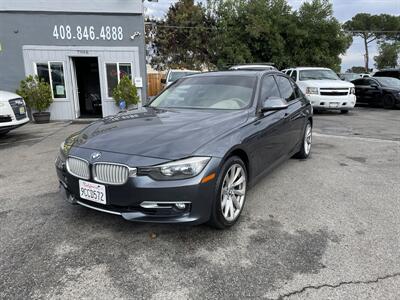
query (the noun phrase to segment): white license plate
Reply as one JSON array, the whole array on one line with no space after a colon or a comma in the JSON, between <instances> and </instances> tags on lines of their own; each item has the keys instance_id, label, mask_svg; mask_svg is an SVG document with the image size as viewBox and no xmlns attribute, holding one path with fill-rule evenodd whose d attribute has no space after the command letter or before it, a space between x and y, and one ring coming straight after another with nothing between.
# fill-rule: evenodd
<instances>
[{"instance_id":1,"label":"white license plate","mask_svg":"<svg viewBox=\"0 0 400 300\"><path fill-rule=\"evenodd\" d=\"M79 180L79 184L80 196L83 199L91 201L102 204L106 204L106 191L105 186L100 184L89 182L83 180Z\"/></svg>"},{"instance_id":2,"label":"white license plate","mask_svg":"<svg viewBox=\"0 0 400 300\"><path fill-rule=\"evenodd\" d=\"M337 102L333 102L329 103L329 105L330 108L335 108L339 107L339 103Z\"/></svg>"},{"instance_id":3,"label":"white license plate","mask_svg":"<svg viewBox=\"0 0 400 300\"><path fill-rule=\"evenodd\" d=\"M25 114L25 107L20 107L19 110L20 115L21 114Z\"/></svg>"}]
</instances>

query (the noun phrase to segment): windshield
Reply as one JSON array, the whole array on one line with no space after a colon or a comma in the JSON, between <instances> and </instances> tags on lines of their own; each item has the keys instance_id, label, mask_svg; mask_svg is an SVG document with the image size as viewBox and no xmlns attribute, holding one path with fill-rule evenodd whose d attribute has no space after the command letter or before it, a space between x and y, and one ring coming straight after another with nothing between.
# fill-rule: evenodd
<instances>
[{"instance_id":1,"label":"windshield","mask_svg":"<svg viewBox=\"0 0 400 300\"><path fill-rule=\"evenodd\" d=\"M168 82L173 82L183 77L194 74L198 73L199 72L188 71L186 72L170 72L168 80Z\"/></svg>"},{"instance_id":2,"label":"windshield","mask_svg":"<svg viewBox=\"0 0 400 300\"><path fill-rule=\"evenodd\" d=\"M377 80L382 86L389 87L395 87L400 88L400 80L395 78L387 77L378 77L373 79Z\"/></svg>"},{"instance_id":3,"label":"windshield","mask_svg":"<svg viewBox=\"0 0 400 300\"><path fill-rule=\"evenodd\" d=\"M183 79L166 90L150 103L149 107L166 108L185 108L208 109L226 109L231 110L244 108L250 105L253 96L253 92L257 78L244 76L216 76L198 77L196 76Z\"/></svg>"},{"instance_id":4,"label":"windshield","mask_svg":"<svg viewBox=\"0 0 400 300\"><path fill-rule=\"evenodd\" d=\"M312 69L308 70L301 70L299 74L299 79L300 81L311 80L340 80L338 76L332 70L322 69Z\"/></svg>"}]
</instances>

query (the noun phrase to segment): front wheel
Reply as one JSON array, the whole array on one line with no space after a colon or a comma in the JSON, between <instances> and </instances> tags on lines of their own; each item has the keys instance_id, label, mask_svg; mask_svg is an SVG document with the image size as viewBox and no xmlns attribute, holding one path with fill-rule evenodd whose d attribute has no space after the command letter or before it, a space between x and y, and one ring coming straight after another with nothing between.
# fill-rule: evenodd
<instances>
[{"instance_id":1,"label":"front wheel","mask_svg":"<svg viewBox=\"0 0 400 300\"><path fill-rule=\"evenodd\" d=\"M309 156L311 151L312 139L312 126L310 121L307 121L307 122L302 140L302 143L300 151L293 156L296 158L303 159L307 159Z\"/></svg>"},{"instance_id":2,"label":"front wheel","mask_svg":"<svg viewBox=\"0 0 400 300\"><path fill-rule=\"evenodd\" d=\"M224 229L230 227L236 223L243 209L246 197L247 179L247 173L246 168L242 160L238 156L234 156L227 159L222 168L217 181L217 192L213 204L211 216L208 224L219 229Z\"/></svg>"},{"instance_id":3,"label":"front wheel","mask_svg":"<svg viewBox=\"0 0 400 300\"><path fill-rule=\"evenodd\" d=\"M394 98L390 95L386 95L383 100L383 107L386 109L390 109L395 108L395 102Z\"/></svg>"}]
</instances>

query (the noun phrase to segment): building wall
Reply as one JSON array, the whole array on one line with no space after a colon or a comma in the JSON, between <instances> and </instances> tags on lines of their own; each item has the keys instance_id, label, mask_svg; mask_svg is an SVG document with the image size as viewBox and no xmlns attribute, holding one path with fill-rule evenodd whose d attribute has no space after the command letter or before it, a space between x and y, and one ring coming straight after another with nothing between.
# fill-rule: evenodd
<instances>
[{"instance_id":1,"label":"building wall","mask_svg":"<svg viewBox=\"0 0 400 300\"><path fill-rule=\"evenodd\" d=\"M24 78L29 70L24 64L24 46L40 46L46 48L46 46L73 47L79 48L92 47L107 49L119 47L138 49L139 76L143 79L143 86L140 90L141 99L146 99L146 74L144 36L144 22L142 14L125 14L96 13L54 12L29 12L9 11L0 6L0 89L13 92L18 88L20 80ZM94 34L78 39L78 25L83 33L85 25L88 31L92 26ZM107 27L122 31L122 35L118 35L118 30L116 36L101 35L103 27L103 34L107 31ZM66 31L67 25L71 30L70 36L65 32L64 38L61 38L61 26ZM75 56L91 55L84 51L79 53L78 49ZM58 40L54 35L57 27Z\"/></svg>"}]
</instances>

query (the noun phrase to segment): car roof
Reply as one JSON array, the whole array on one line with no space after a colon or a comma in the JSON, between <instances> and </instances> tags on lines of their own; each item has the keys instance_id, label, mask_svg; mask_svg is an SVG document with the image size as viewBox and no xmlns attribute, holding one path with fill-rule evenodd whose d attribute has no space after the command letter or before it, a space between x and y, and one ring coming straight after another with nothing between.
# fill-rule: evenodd
<instances>
[{"instance_id":1,"label":"car roof","mask_svg":"<svg viewBox=\"0 0 400 300\"><path fill-rule=\"evenodd\" d=\"M236 70L232 71L232 70L225 71L205 72L204 73L194 74L190 76L191 78L196 77L206 77L225 76L246 76L250 77L254 76L258 77L268 73L275 74L282 74L282 73L274 69L275 70L270 69L272 70Z\"/></svg>"},{"instance_id":2,"label":"car roof","mask_svg":"<svg viewBox=\"0 0 400 300\"><path fill-rule=\"evenodd\" d=\"M288 69L299 70L331 70L331 69L323 67L293 67L295 68L290 68Z\"/></svg>"},{"instance_id":3,"label":"car roof","mask_svg":"<svg viewBox=\"0 0 400 300\"><path fill-rule=\"evenodd\" d=\"M274 70L276 69L274 65L273 64L263 63L255 63L253 64L247 64L235 65L229 68L231 70L240 70L244 69L251 70L269 70L273 69Z\"/></svg>"},{"instance_id":4,"label":"car roof","mask_svg":"<svg viewBox=\"0 0 400 300\"><path fill-rule=\"evenodd\" d=\"M398 68L387 68L389 69L385 69L377 71L376 73L380 72L393 71L400 72L400 69Z\"/></svg>"},{"instance_id":5,"label":"car roof","mask_svg":"<svg viewBox=\"0 0 400 300\"><path fill-rule=\"evenodd\" d=\"M197 70L181 69L170 69L169 72L191 72L200 73L202 72Z\"/></svg>"}]
</instances>

